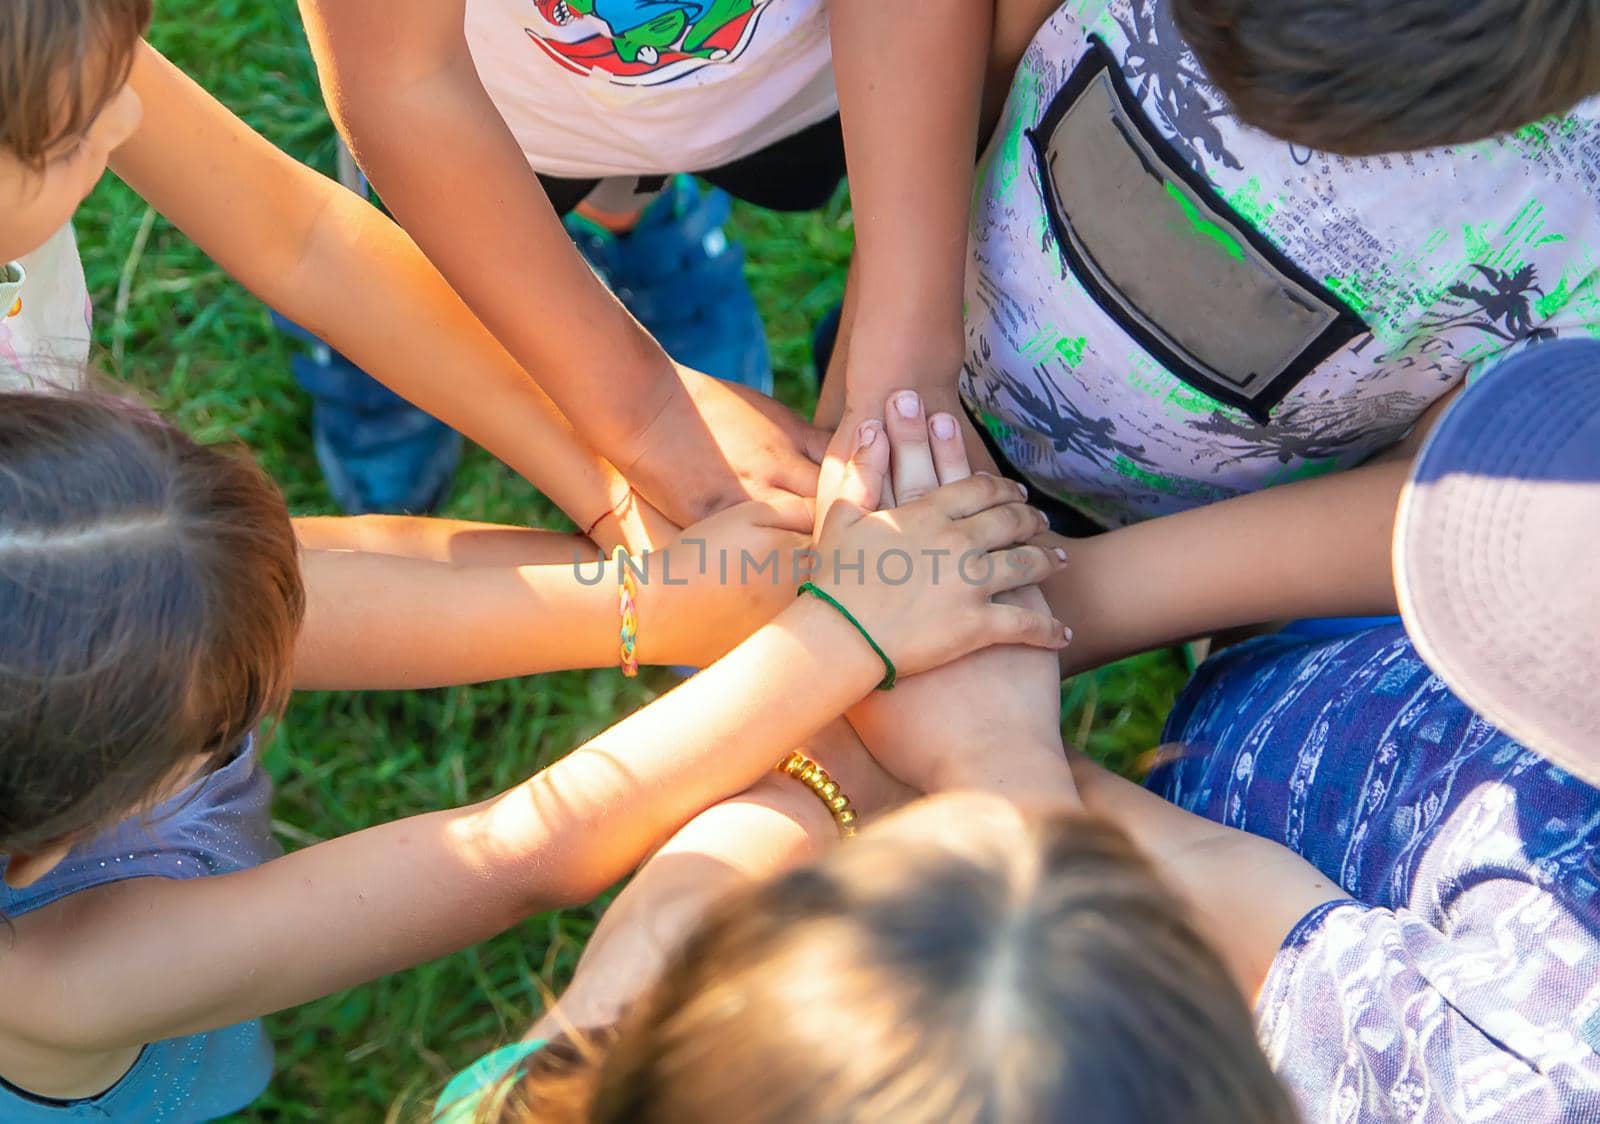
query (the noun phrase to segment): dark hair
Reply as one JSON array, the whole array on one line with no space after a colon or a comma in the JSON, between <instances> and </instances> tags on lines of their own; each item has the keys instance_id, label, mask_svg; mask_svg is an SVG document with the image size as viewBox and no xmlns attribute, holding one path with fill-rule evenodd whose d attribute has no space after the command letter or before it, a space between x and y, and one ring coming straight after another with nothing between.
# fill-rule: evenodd
<instances>
[{"instance_id":1,"label":"dark hair","mask_svg":"<svg viewBox=\"0 0 1600 1124\"><path fill-rule=\"evenodd\" d=\"M0 852L32 851L109 824L146 806L185 765L230 756L263 720L281 709L288 695L294 643L304 606L294 532L281 496L247 456L203 447L139 406L95 395L0 394Z\"/></svg>"},{"instance_id":2,"label":"dark hair","mask_svg":"<svg viewBox=\"0 0 1600 1124\"><path fill-rule=\"evenodd\" d=\"M1241 120L1281 138L1330 152L1358 155L1405 151L1482 140L1562 112L1600 91L1600 0L1168 0L1180 32Z\"/></svg>"},{"instance_id":3,"label":"dark hair","mask_svg":"<svg viewBox=\"0 0 1600 1124\"><path fill-rule=\"evenodd\" d=\"M1184 1121L1188 1124L1290 1124L1296 1113L1259 1049L1250 1012L1224 966L1126 836L1105 821L1066 815L1029 824L1014 835L956 849L867 836L814 865L736 895L714 910L638 1006L600 1043L543 1050L527 1076L505 1086L484 1107L488 1119L556 1124L648 1124L715 1119L750 1124L787 1122L933 1124Z\"/></svg>"},{"instance_id":4,"label":"dark hair","mask_svg":"<svg viewBox=\"0 0 1600 1124\"><path fill-rule=\"evenodd\" d=\"M42 167L52 147L84 131L127 80L139 39L151 19L151 0L8 0L0 6L0 146L34 169Z\"/></svg>"}]
</instances>

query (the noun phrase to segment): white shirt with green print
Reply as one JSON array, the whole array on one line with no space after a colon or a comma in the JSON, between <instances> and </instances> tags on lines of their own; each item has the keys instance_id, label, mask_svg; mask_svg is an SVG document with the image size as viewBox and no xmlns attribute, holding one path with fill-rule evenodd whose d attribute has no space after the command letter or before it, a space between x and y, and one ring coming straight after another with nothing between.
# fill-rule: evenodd
<instances>
[{"instance_id":1,"label":"white shirt with green print","mask_svg":"<svg viewBox=\"0 0 1600 1124\"><path fill-rule=\"evenodd\" d=\"M980 168L967 279L967 360L961 392L1015 467L1037 484L1105 525L1123 524L1357 464L1403 437L1429 405L1485 364L1550 337L1600 334L1600 98L1567 115L1485 143L1389 157L1344 159L1290 145L1236 121L1179 37L1162 0L1068 0L1038 33L1019 70L999 130ZM1329 354L1307 349L1304 364L1249 407L1155 355L1135 316L1121 315L1063 245L1061 214L1083 214L1106 230L1139 230L1140 216L1102 221L1103 200L1074 199L1070 158L1062 178L1041 166L1037 139L1057 122L1097 51L1106 81L1120 83L1125 106L1168 162L1152 169L1149 156L1137 157L1172 199L1172 213L1155 221L1215 247L1216 262L1250 272L1250 241L1287 262L1286 270L1321 294L1276 294L1292 308L1329 300L1348 329ZM1190 253L1176 278L1207 309L1219 278ZM1204 213L1176 187L1186 181L1212 193L1235 226ZM1136 305L1147 297L1137 268L1120 290ZM1182 303L1169 295L1162 314L1183 320Z\"/></svg>"}]
</instances>

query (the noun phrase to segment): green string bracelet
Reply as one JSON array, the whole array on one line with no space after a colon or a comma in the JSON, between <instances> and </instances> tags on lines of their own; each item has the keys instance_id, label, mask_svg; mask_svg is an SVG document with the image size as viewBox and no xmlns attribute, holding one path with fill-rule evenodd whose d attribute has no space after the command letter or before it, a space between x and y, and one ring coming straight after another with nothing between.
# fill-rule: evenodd
<instances>
[{"instance_id":1,"label":"green string bracelet","mask_svg":"<svg viewBox=\"0 0 1600 1124\"><path fill-rule=\"evenodd\" d=\"M861 635L881 660L885 669L885 676L877 686L877 690L888 691L896 685L897 671L892 660L851 612L835 598L808 580L797 588L797 597L809 594L831 606L849 622Z\"/></svg>"}]
</instances>

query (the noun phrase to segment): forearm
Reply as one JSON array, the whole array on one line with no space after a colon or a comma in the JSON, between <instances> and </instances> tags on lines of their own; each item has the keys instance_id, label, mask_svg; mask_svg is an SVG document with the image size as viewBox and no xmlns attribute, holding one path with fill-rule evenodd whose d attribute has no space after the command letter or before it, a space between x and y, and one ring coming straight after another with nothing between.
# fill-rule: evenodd
<instances>
[{"instance_id":1,"label":"forearm","mask_svg":"<svg viewBox=\"0 0 1600 1124\"><path fill-rule=\"evenodd\" d=\"M478 78L463 33L462 2L437 5L407 3L403 15L381 6L302 1L307 30L334 118L388 206L490 331L539 382L586 440L602 451L627 446L680 390L669 358L602 285L575 250L518 145ZM394 41L391 51L374 51L369 39L376 34Z\"/></svg>"},{"instance_id":2,"label":"forearm","mask_svg":"<svg viewBox=\"0 0 1600 1124\"><path fill-rule=\"evenodd\" d=\"M475 318L408 237L374 207L273 147L154 50L142 44L131 79L147 114L140 130L113 155L115 170L232 276L271 307L317 334L398 393L461 431L528 477L584 527L608 509L625 488L616 471L580 440L552 402Z\"/></svg>"},{"instance_id":3,"label":"forearm","mask_svg":"<svg viewBox=\"0 0 1600 1124\"><path fill-rule=\"evenodd\" d=\"M437 957L486 938L535 912L587 900L635 867L654 847L702 809L741 792L768 773L781 756L870 689L882 667L844 622L825 608L800 603L725 659L518 787L479 805L390 823L307 848L247 872L186 882L147 879L91 890L18 922L13 947L0 965L0 982L20 1008L60 1014L59 1021L38 1027L29 1040L81 1051L108 1050L225 1025L277 1011ZM810 686L805 693L772 690L791 677ZM240 963L272 967L240 974Z\"/></svg>"},{"instance_id":4,"label":"forearm","mask_svg":"<svg viewBox=\"0 0 1600 1124\"><path fill-rule=\"evenodd\" d=\"M1399 459L1246 495L1066 544L1073 562L1043 586L1053 612L1074 629L1073 643L1062 654L1062 667L1068 675L1138 652L1234 627L1302 617L1374 615L1397 612L1392 578L1391 545L1396 506L1410 463Z\"/></svg>"},{"instance_id":5,"label":"forearm","mask_svg":"<svg viewBox=\"0 0 1600 1124\"><path fill-rule=\"evenodd\" d=\"M848 341L851 400L878 400L913 376L911 386L952 386L962 355L962 292L979 114L994 14L992 0L934 0L918 3L829 0L830 26L858 240L851 284L857 291ZM936 81L924 68L885 65L881 47L894 42L899 58L939 59Z\"/></svg>"},{"instance_id":6,"label":"forearm","mask_svg":"<svg viewBox=\"0 0 1600 1124\"><path fill-rule=\"evenodd\" d=\"M472 313L408 236L369 204L325 179L319 187L328 197L295 273L258 294L410 401L473 440L538 487L580 527L589 527L626 496L627 486L619 472L580 437L552 399Z\"/></svg>"},{"instance_id":7,"label":"forearm","mask_svg":"<svg viewBox=\"0 0 1600 1124\"><path fill-rule=\"evenodd\" d=\"M1115 822L1144 850L1169 884L1186 900L1201 931L1222 956L1247 998L1254 1000L1291 928L1311 909L1324 902L1346 897L1342 890L1294 852L1281 845L1193 815L1132 782L1112 774L1080 754L1073 755L1072 770L1086 810Z\"/></svg>"},{"instance_id":8,"label":"forearm","mask_svg":"<svg viewBox=\"0 0 1600 1124\"><path fill-rule=\"evenodd\" d=\"M835 841L838 833L831 816L815 796L794 781L773 773L742 794L709 809L694 818L649 859L608 910L587 945L570 988L530 1031L532 1038L552 1038L574 1029L591 1030L613 1025L634 1001L654 984L664 966L713 905L728 894L822 855Z\"/></svg>"},{"instance_id":9,"label":"forearm","mask_svg":"<svg viewBox=\"0 0 1600 1124\"><path fill-rule=\"evenodd\" d=\"M608 667L619 662L619 564L603 560L583 537L507 527L399 517L297 520L307 598L306 617L297 643L296 688L311 690L401 690L476 683L561 670ZM636 658L643 665L671 665L703 659L705 630L721 623L706 619L704 600L684 574L673 575L665 551L623 563L636 571L639 628Z\"/></svg>"},{"instance_id":10,"label":"forearm","mask_svg":"<svg viewBox=\"0 0 1600 1124\"><path fill-rule=\"evenodd\" d=\"M791 747L801 744L871 690L883 666L848 624L829 608L809 598L796 603L721 660L564 758L523 789L504 798L496 815L544 825L552 840L547 862L567 873L547 905L588 899L632 869L647 851L706 806L739 792L768 772ZM806 684L805 691L783 690L781 684Z\"/></svg>"},{"instance_id":11,"label":"forearm","mask_svg":"<svg viewBox=\"0 0 1600 1124\"><path fill-rule=\"evenodd\" d=\"M593 550L572 537L567 562L538 565L491 564L468 565L349 550L308 550L302 555L308 607L296 650L295 686L305 690L403 690L473 683L566 669L606 667L618 659L616 581L593 561Z\"/></svg>"}]
</instances>

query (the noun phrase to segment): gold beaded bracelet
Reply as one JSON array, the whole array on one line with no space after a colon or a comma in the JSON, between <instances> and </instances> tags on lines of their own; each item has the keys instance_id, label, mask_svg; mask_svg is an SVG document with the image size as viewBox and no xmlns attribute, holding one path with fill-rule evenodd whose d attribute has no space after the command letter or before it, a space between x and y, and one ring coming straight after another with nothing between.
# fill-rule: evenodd
<instances>
[{"instance_id":1,"label":"gold beaded bracelet","mask_svg":"<svg viewBox=\"0 0 1600 1124\"><path fill-rule=\"evenodd\" d=\"M837 824L841 837L847 839L854 837L856 833L856 814L850 805L849 799L822 766L799 751L795 751L777 766L778 770L796 779L813 791L828 809Z\"/></svg>"}]
</instances>

